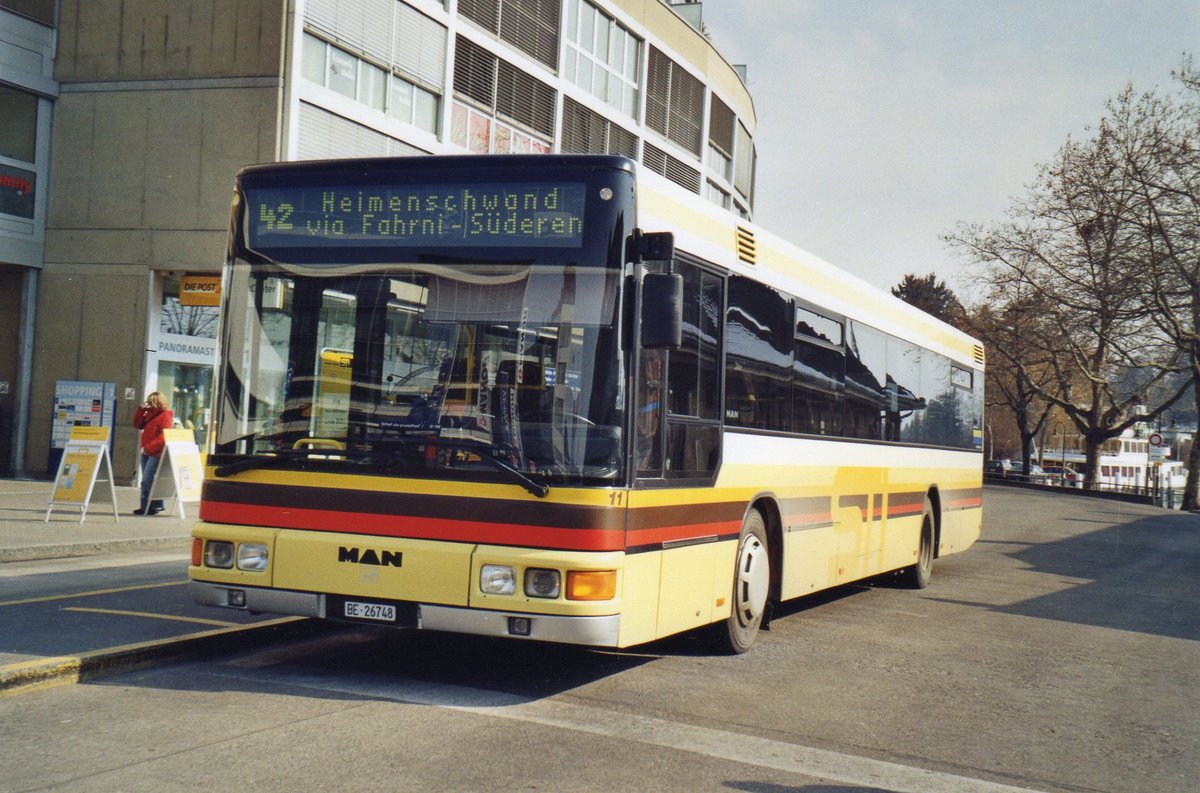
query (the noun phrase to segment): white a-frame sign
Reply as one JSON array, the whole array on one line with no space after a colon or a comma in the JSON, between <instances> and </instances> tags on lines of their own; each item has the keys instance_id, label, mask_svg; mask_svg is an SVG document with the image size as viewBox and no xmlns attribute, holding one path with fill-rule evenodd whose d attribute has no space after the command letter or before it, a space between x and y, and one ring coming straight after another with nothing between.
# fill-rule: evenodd
<instances>
[{"instance_id":1,"label":"white a-frame sign","mask_svg":"<svg viewBox=\"0 0 1200 793\"><path fill-rule=\"evenodd\" d=\"M80 523L84 522L95 485L99 481L106 483L114 518L119 522L118 508L108 444L110 428L97 426L81 426L73 428L61 458L44 522L48 522L54 508L80 509ZM105 475L100 477L102 468Z\"/></svg>"},{"instance_id":2,"label":"white a-frame sign","mask_svg":"<svg viewBox=\"0 0 1200 793\"><path fill-rule=\"evenodd\" d=\"M150 492L149 500L153 501L174 498L173 512L177 511L180 518L185 518L184 503L199 503L203 478L203 464L192 430L182 429L164 429L165 447Z\"/></svg>"}]
</instances>

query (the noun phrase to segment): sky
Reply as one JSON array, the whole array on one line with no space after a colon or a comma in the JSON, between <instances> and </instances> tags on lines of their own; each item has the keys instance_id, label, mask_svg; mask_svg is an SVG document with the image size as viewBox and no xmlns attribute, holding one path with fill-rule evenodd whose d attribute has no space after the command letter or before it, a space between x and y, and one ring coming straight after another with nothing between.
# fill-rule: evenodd
<instances>
[{"instance_id":1,"label":"sky","mask_svg":"<svg viewBox=\"0 0 1200 793\"><path fill-rule=\"evenodd\" d=\"M1137 90L1175 90L1171 75L1188 51L1200 62L1200 0L704 0L703 19L713 44L731 64L745 64L758 122L755 221L772 232L884 289L896 285L906 273L935 274L969 301L969 266L939 238L966 223L1002 223L1007 209L1069 138L1082 139L1104 115L1106 102L1131 82Z\"/></svg>"}]
</instances>

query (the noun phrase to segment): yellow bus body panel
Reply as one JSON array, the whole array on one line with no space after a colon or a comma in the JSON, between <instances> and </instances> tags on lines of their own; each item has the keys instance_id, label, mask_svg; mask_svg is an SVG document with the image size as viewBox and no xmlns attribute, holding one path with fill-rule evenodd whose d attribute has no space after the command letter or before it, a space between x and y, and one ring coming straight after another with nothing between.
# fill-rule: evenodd
<instances>
[{"instance_id":1,"label":"yellow bus body panel","mask_svg":"<svg viewBox=\"0 0 1200 793\"><path fill-rule=\"evenodd\" d=\"M273 562L275 586L279 588L394 600L407 600L446 605L467 606L472 545L461 543L291 530L279 533ZM374 563L395 554L402 554L399 566ZM338 560L357 555L358 562Z\"/></svg>"}]
</instances>

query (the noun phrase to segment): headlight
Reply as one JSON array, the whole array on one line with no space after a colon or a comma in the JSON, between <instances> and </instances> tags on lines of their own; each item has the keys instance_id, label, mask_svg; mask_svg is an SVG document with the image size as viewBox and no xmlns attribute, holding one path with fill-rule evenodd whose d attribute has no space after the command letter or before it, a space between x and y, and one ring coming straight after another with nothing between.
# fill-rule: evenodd
<instances>
[{"instance_id":1,"label":"headlight","mask_svg":"<svg viewBox=\"0 0 1200 793\"><path fill-rule=\"evenodd\" d=\"M246 543L238 546L237 553L237 568L241 570L258 572L265 571L268 565L268 550L266 545L254 543Z\"/></svg>"},{"instance_id":2,"label":"headlight","mask_svg":"<svg viewBox=\"0 0 1200 793\"><path fill-rule=\"evenodd\" d=\"M234 556L234 547L232 542L214 541L210 540L205 543L204 560L205 567L227 569L233 568Z\"/></svg>"},{"instance_id":3,"label":"headlight","mask_svg":"<svg viewBox=\"0 0 1200 793\"><path fill-rule=\"evenodd\" d=\"M516 589L516 576L513 568L505 565L486 564L481 567L480 585L481 591L487 594L508 595L514 594Z\"/></svg>"},{"instance_id":4,"label":"headlight","mask_svg":"<svg viewBox=\"0 0 1200 793\"><path fill-rule=\"evenodd\" d=\"M558 598L561 588L561 577L559 571L547 569L529 569L525 572L524 581L524 591L527 596L541 598Z\"/></svg>"}]
</instances>

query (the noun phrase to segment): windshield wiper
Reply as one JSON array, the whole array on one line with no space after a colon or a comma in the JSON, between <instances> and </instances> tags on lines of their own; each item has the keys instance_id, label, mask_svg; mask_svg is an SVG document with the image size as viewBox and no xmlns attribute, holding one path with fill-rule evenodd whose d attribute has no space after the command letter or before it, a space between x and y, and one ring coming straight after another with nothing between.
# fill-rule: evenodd
<instances>
[{"instance_id":1,"label":"windshield wiper","mask_svg":"<svg viewBox=\"0 0 1200 793\"><path fill-rule=\"evenodd\" d=\"M260 469L275 466L285 461L302 460L307 460L313 457L325 459L332 456L349 459L361 458L361 453L338 449L282 449L266 454L258 454L216 467L213 473L218 477L226 477L242 471Z\"/></svg>"},{"instance_id":2,"label":"windshield wiper","mask_svg":"<svg viewBox=\"0 0 1200 793\"><path fill-rule=\"evenodd\" d=\"M394 455L383 455L345 450L298 450L282 449L269 454L255 455L216 467L213 473L218 477L225 477L244 471L271 467L286 461L307 460L314 456L323 459L333 456L349 459L371 459L380 464L402 461ZM449 441L422 438L423 443L445 447L462 449L477 455L494 468L507 475L536 497L545 498L550 491L549 486L535 481L514 467L484 444L461 441ZM393 439L393 443L412 445L416 441Z\"/></svg>"},{"instance_id":3,"label":"windshield wiper","mask_svg":"<svg viewBox=\"0 0 1200 793\"><path fill-rule=\"evenodd\" d=\"M544 498L549 494L550 490L549 486L535 481L499 456L489 447L481 443L476 443L461 441L445 441L439 439L430 441L431 444L450 448L457 448L466 450L478 455L484 460L500 471L507 474L531 494L539 498Z\"/></svg>"},{"instance_id":4,"label":"windshield wiper","mask_svg":"<svg viewBox=\"0 0 1200 793\"><path fill-rule=\"evenodd\" d=\"M290 459L294 456L277 453L268 456L260 455L248 457L216 467L213 474L218 477L226 477L242 471L271 467L286 459Z\"/></svg>"}]
</instances>

